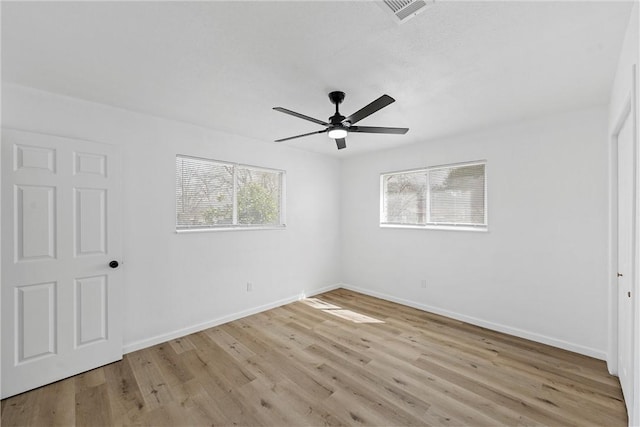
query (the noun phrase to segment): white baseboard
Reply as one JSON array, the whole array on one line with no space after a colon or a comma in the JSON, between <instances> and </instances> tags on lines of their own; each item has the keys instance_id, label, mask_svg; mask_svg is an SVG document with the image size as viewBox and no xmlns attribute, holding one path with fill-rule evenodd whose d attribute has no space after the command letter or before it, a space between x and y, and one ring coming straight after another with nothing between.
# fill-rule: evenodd
<instances>
[{"instance_id":1,"label":"white baseboard","mask_svg":"<svg viewBox=\"0 0 640 427\"><path fill-rule=\"evenodd\" d=\"M148 338L123 345L123 354L129 353L178 338L207 329L245 317L301 300L301 299L319 294L340 288L341 284L334 284L317 289L313 289L307 293L303 291L296 295L234 313L197 324Z\"/></svg>"},{"instance_id":2,"label":"white baseboard","mask_svg":"<svg viewBox=\"0 0 640 427\"><path fill-rule=\"evenodd\" d=\"M340 287L360 293L407 306L462 321L471 324L533 341L592 357L601 360L606 360L608 356L606 352L536 333L480 319L433 306L419 303L394 296L342 283Z\"/></svg>"},{"instance_id":3,"label":"white baseboard","mask_svg":"<svg viewBox=\"0 0 640 427\"><path fill-rule=\"evenodd\" d=\"M592 357L602 360L606 360L607 356L606 352L551 337L488 321L432 306L415 302L391 295L343 283L335 284L312 290L308 293L302 292L296 295L227 315L177 330L123 345L123 353L125 354L178 338L229 322L297 301L312 296L340 288L351 290L360 293L458 320L471 324L533 341L549 345Z\"/></svg>"}]
</instances>

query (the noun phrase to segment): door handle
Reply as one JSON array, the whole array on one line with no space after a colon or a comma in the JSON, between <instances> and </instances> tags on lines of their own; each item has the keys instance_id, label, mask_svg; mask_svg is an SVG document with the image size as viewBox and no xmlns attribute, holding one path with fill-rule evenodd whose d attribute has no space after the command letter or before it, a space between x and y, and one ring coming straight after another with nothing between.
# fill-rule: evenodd
<instances>
[{"instance_id":1,"label":"door handle","mask_svg":"<svg viewBox=\"0 0 640 427\"><path fill-rule=\"evenodd\" d=\"M623 274L619 273L617 273L617 277L623 277Z\"/></svg>"},{"instance_id":2,"label":"door handle","mask_svg":"<svg viewBox=\"0 0 640 427\"><path fill-rule=\"evenodd\" d=\"M114 269L118 267L119 265L118 261L114 260L113 260L111 261L110 261L108 265L110 265L108 266Z\"/></svg>"}]
</instances>

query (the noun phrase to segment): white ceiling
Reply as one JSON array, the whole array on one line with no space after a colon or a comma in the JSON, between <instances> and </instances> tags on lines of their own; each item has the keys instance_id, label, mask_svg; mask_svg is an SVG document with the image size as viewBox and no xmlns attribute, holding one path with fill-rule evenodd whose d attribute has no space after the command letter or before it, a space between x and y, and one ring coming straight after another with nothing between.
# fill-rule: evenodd
<instances>
[{"instance_id":1,"label":"white ceiling","mask_svg":"<svg viewBox=\"0 0 640 427\"><path fill-rule=\"evenodd\" d=\"M320 129L317 125L271 110L276 105L324 120L334 113L326 93L342 89L347 95L340 112L349 115L386 92L398 101L358 123L363 126L410 127L405 136L352 134L347 139L347 149L339 151L326 135L316 135L283 143L340 157L420 141L559 111L607 103L625 28L629 17L632 2L476 2L438 1L421 14L399 26L380 4L369 2L291 2L285 1L233 2L2 2L2 77L4 81L257 138L271 144L272 140Z\"/></svg>"}]
</instances>

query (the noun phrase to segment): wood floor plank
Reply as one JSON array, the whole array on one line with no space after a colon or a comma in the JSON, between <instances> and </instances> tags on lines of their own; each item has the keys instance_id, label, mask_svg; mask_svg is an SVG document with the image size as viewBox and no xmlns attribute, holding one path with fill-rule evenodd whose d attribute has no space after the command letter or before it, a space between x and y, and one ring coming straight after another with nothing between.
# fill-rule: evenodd
<instances>
[{"instance_id":1,"label":"wood floor plank","mask_svg":"<svg viewBox=\"0 0 640 427\"><path fill-rule=\"evenodd\" d=\"M272 386L272 390L277 394L279 400L286 403L292 410L296 412L300 421L297 425L347 425L346 420L341 420L338 416L328 409L324 403L324 399L319 399L288 379L285 379Z\"/></svg>"},{"instance_id":2,"label":"wood floor plank","mask_svg":"<svg viewBox=\"0 0 640 427\"><path fill-rule=\"evenodd\" d=\"M224 378L230 387L239 387L255 379L254 375L242 366L235 362L235 360L217 344L209 339L207 335L203 333L197 333L192 335L192 341L196 346L196 350L193 350L206 364L207 369L211 375Z\"/></svg>"},{"instance_id":3,"label":"wood floor plank","mask_svg":"<svg viewBox=\"0 0 640 427\"><path fill-rule=\"evenodd\" d=\"M535 420L544 425L567 425L578 426L578 421L572 421L568 413L566 417L558 416L542 405L531 406L530 400L524 401L518 396L511 394L509 390L505 390L493 383L488 384L475 378L471 378L466 375L458 373L455 369L444 367L425 358L421 358L413 364L422 369L430 374L454 383L479 395L486 396L490 398L496 405L502 405L521 412L528 417Z\"/></svg>"},{"instance_id":4,"label":"wood floor plank","mask_svg":"<svg viewBox=\"0 0 640 427\"><path fill-rule=\"evenodd\" d=\"M248 405L244 404L237 392L228 382L225 378L218 376L215 372L208 369L208 363L202 360L196 352L193 350L184 353L185 362L192 371L199 384L206 393L206 400L208 400L210 405L215 406L212 410L224 417L224 421L218 424L223 425L261 425L260 420L254 416L254 413Z\"/></svg>"},{"instance_id":5,"label":"wood floor plank","mask_svg":"<svg viewBox=\"0 0 640 427\"><path fill-rule=\"evenodd\" d=\"M318 367L318 371L330 378L334 381L336 389L347 392L351 401L357 401L371 412L387 418L392 425L422 425L422 415L429 409L430 404L421 400L416 396L410 396L392 384L384 381L378 377L365 374L356 366L351 366L328 362Z\"/></svg>"},{"instance_id":6,"label":"wood floor plank","mask_svg":"<svg viewBox=\"0 0 640 427\"><path fill-rule=\"evenodd\" d=\"M203 331L211 340L215 342L232 357L238 362L242 363L251 357L255 355L252 351L226 332L219 328L213 328Z\"/></svg>"},{"instance_id":7,"label":"wood floor plank","mask_svg":"<svg viewBox=\"0 0 640 427\"><path fill-rule=\"evenodd\" d=\"M155 365L151 356L152 347L134 352L128 359L130 364L138 387L141 393L144 403L145 409L149 411L170 403L174 400L167 383L160 373L159 367Z\"/></svg>"},{"instance_id":8,"label":"wood floor plank","mask_svg":"<svg viewBox=\"0 0 640 427\"><path fill-rule=\"evenodd\" d=\"M225 425L227 421L222 408L216 404L212 404L210 396L197 378L182 384L183 393L189 397L189 402L185 402L182 406L185 408L185 412L188 420L185 424L197 426L204 425Z\"/></svg>"},{"instance_id":9,"label":"wood floor plank","mask_svg":"<svg viewBox=\"0 0 640 427\"><path fill-rule=\"evenodd\" d=\"M607 374L605 362L344 289L339 289L315 297L343 309L380 320L385 323L355 323L300 301L125 355L123 360L2 401L1 420L3 426L79 425L129 426L236 425L267 426L329 425L366 426L408 425L464 426L625 426L627 417L618 379Z\"/></svg>"},{"instance_id":10,"label":"wood floor plank","mask_svg":"<svg viewBox=\"0 0 640 427\"><path fill-rule=\"evenodd\" d=\"M351 392L344 390L339 390L324 402L328 409L334 414L342 419L346 420L347 425L356 426L378 426L403 425L401 424L393 423L387 416L378 412L371 411L369 404L362 400L354 399Z\"/></svg>"},{"instance_id":11,"label":"wood floor plank","mask_svg":"<svg viewBox=\"0 0 640 427\"><path fill-rule=\"evenodd\" d=\"M169 341L169 344L178 355L186 351L192 350L196 348L191 342L188 336L183 337Z\"/></svg>"},{"instance_id":12,"label":"wood floor plank","mask_svg":"<svg viewBox=\"0 0 640 427\"><path fill-rule=\"evenodd\" d=\"M157 365L163 378L170 386L185 383L194 378L193 375L188 369L178 354L174 351L172 346L168 345L158 345L151 348L151 352L152 362Z\"/></svg>"},{"instance_id":13,"label":"wood floor plank","mask_svg":"<svg viewBox=\"0 0 640 427\"><path fill-rule=\"evenodd\" d=\"M75 392L75 416L77 425L93 425L108 426L113 424L111 417L110 405L106 383L102 383L93 387L87 387Z\"/></svg>"},{"instance_id":14,"label":"wood floor plank","mask_svg":"<svg viewBox=\"0 0 640 427\"><path fill-rule=\"evenodd\" d=\"M63 426L74 425L76 422L76 407L77 403L74 393L75 385L73 379L66 379L52 384L52 394L42 392L39 396L39 400L37 406L37 413L36 424L55 426Z\"/></svg>"},{"instance_id":15,"label":"wood floor plank","mask_svg":"<svg viewBox=\"0 0 640 427\"><path fill-rule=\"evenodd\" d=\"M122 361L110 364L103 367L109 400L111 403L111 412L112 420L121 420L123 425L130 423L130 417L134 417L145 409L145 404L139 386L129 362L131 355L125 355Z\"/></svg>"},{"instance_id":16,"label":"wood floor plank","mask_svg":"<svg viewBox=\"0 0 640 427\"><path fill-rule=\"evenodd\" d=\"M53 393L53 384L48 386L15 396L9 399L2 400L2 412L0 421L2 426L17 426L28 425L37 426L37 411L34 410L37 406L38 399L44 388L47 388L46 392ZM75 389L71 393L75 400Z\"/></svg>"},{"instance_id":17,"label":"wood floor plank","mask_svg":"<svg viewBox=\"0 0 640 427\"><path fill-rule=\"evenodd\" d=\"M408 393L419 397L432 405L424 416L429 416L433 419L438 420L437 425L463 425L468 426L491 425L534 425L538 424L522 414L500 405L484 396L473 393L465 388L424 372L417 368L413 371L405 367L397 369L397 360L387 359L383 353L370 364L371 369L375 371L380 377L394 382Z\"/></svg>"}]
</instances>

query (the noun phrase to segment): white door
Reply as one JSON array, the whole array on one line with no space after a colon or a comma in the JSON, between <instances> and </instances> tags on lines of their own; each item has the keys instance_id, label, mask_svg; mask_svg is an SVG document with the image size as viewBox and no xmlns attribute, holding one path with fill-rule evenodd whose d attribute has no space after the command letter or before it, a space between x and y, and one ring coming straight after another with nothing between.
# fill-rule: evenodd
<instances>
[{"instance_id":1,"label":"white door","mask_svg":"<svg viewBox=\"0 0 640 427\"><path fill-rule=\"evenodd\" d=\"M120 196L117 148L108 145L19 131L2 129L2 243L1 320L2 358L1 397L5 398L117 360L122 359L121 288L121 267L109 267L111 261L121 261Z\"/></svg>"},{"instance_id":2,"label":"white door","mask_svg":"<svg viewBox=\"0 0 640 427\"><path fill-rule=\"evenodd\" d=\"M632 126L632 116L628 114L618 134L618 374L627 406L628 414L631 414L633 398L633 362L632 358L633 340L633 311L631 290L633 281L633 263L634 197L634 152Z\"/></svg>"}]
</instances>

